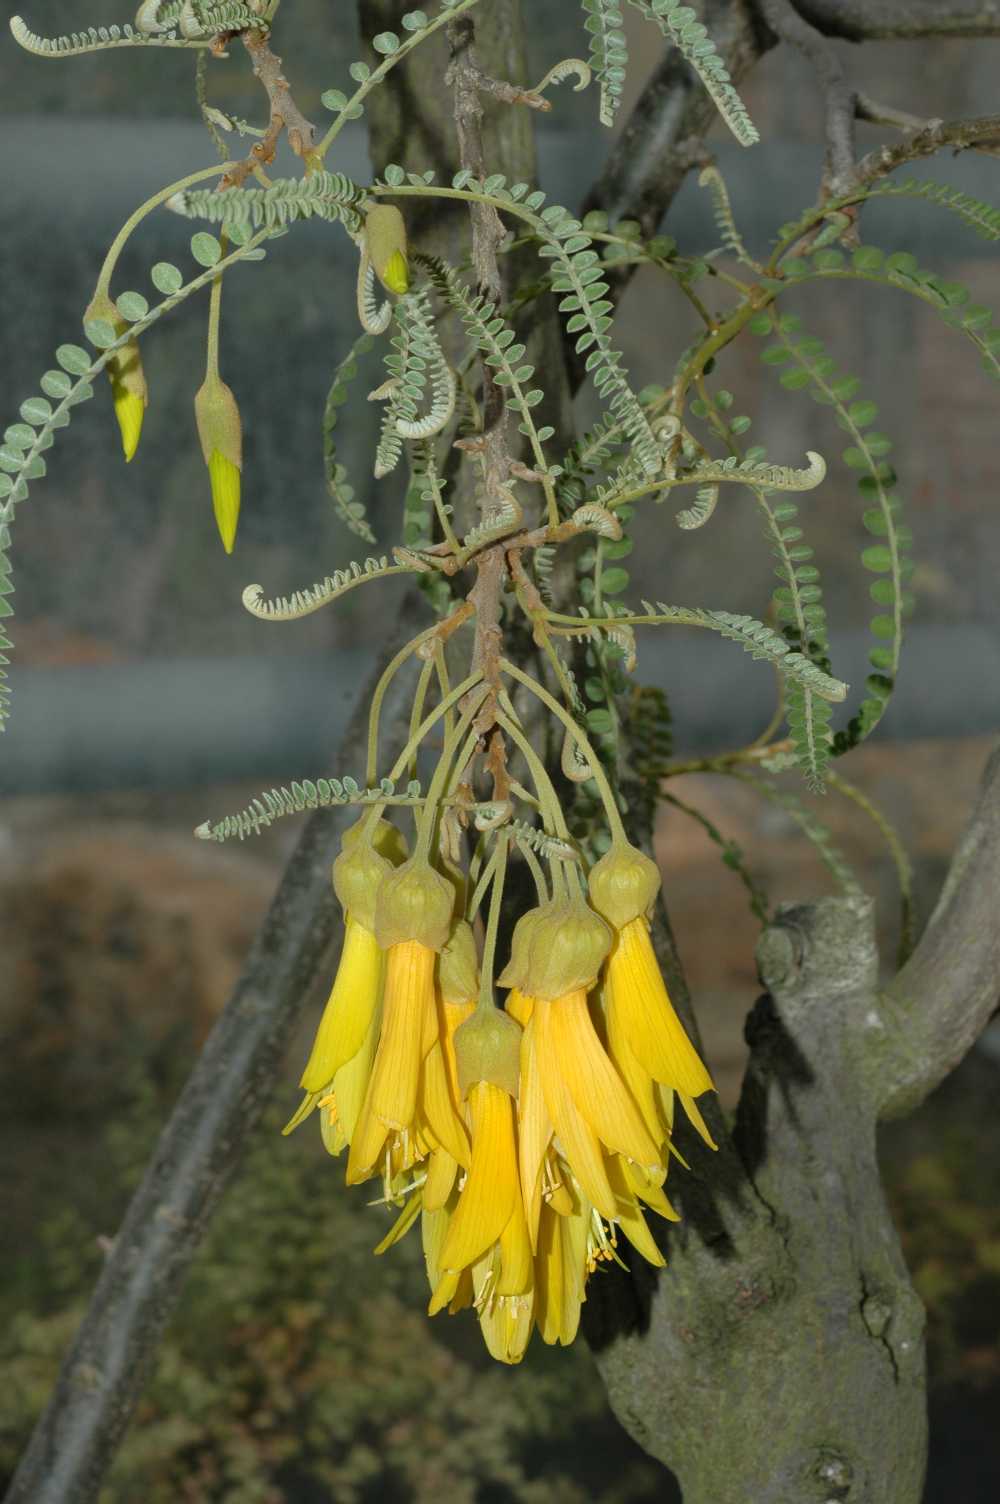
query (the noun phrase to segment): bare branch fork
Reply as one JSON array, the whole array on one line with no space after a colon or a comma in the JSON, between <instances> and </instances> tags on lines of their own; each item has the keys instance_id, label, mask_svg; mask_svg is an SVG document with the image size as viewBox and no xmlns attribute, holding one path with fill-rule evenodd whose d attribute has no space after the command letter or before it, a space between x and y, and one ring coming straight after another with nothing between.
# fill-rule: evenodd
<instances>
[{"instance_id":1,"label":"bare branch fork","mask_svg":"<svg viewBox=\"0 0 1000 1504\"><path fill-rule=\"evenodd\" d=\"M273 160L282 131L286 133L289 144L297 156L305 157L315 143L315 128L305 117L295 103L281 67L282 61L270 48L267 32L255 28L240 33L240 38L251 61L254 74L266 92L270 105L270 122L264 137L252 147L247 157L235 165L220 179L219 190L239 186L263 165Z\"/></svg>"},{"instance_id":2,"label":"bare branch fork","mask_svg":"<svg viewBox=\"0 0 1000 1504\"><path fill-rule=\"evenodd\" d=\"M824 36L805 20L791 0L759 0L761 13L778 38L790 44L803 54L817 74L823 90L825 105L826 162L823 185L824 192L830 196L842 196L850 191L856 183L854 123L857 103L856 93L849 85L839 56Z\"/></svg>"}]
</instances>

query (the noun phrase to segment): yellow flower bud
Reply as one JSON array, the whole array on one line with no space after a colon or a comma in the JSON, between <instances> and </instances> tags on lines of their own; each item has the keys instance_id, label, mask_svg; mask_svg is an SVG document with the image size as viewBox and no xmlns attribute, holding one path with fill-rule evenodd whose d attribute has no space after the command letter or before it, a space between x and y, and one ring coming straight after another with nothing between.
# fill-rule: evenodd
<instances>
[{"instance_id":1,"label":"yellow flower bud","mask_svg":"<svg viewBox=\"0 0 1000 1504\"><path fill-rule=\"evenodd\" d=\"M456 1030L454 1040L459 1088L463 1097L467 1096L471 1088L481 1082L488 1082L517 1099L522 1029L509 1014L497 1008L479 1008Z\"/></svg>"},{"instance_id":2,"label":"yellow flower bud","mask_svg":"<svg viewBox=\"0 0 1000 1504\"><path fill-rule=\"evenodd\" d=\"M554 900L522 917L514 931L511 961L498 980L501 985L515 987L528 996L546 999L558 998L580 989L587 990L593 985L610 948L612 934L604 921L580 898ZM527 941L523 937L523 926L527 931Z\"/></svg>"},{"instance_id":3,"label":"yellow flower bud","mask_svg":"<svg viewBox=\"0 0 1000 1504\"><path fill-rule=\"evenodd\" d=\"M372 843L357 839L349 845L345 839L343 848L333 864L333 884L336 895L344 911L374 933L377 894L385 878L394 870L392 862L377 851Z\"/></svg>"},{"instance_id":4,"label":"yellow flower bud","mask_svg":"<svg viewBox=\"0 0 1000 1504\"><path fill-rule=\"evenodd\" d=\"M368 209L365 222L365 237L367 250L374 270L381 284L390 292L400 294L407 292L409 285L407 254L407 239L404 219L399 209L393 206L379 205Z\"/></svg>"},{"instance_id":5,"label":"yellow flower bud","mask_svg":"<svg viewBox=\"0 0 1000 1504\"><path fill-rule=\"evenodd\" d=\"M377 894L375 912L375 934L382 949L406 942L416 942L434 951L443 950L451 933L455 894L451 883L432 868L424 858L413 857L383 878Z\"/></svg>"},{"instance_id":6,"label":"yellow flower bud","mask_svg":"<svg viewBox=\"0 0 1000 1504\"><path fill-rule=\"evenodd\" d=\"M138 342L132 339L109 360L106 369L111 384L115 414L119 425L126 462L131 460L137 449L148 399L148 392ZM127 324L108 295L104 293L97 293L84 314L84 324L99 319L109 322L118 337L126 330Z\"/></svg>"},{"instance_id":7,"label":"yellow flower bud","mask_svg":"<svg viewBox=\"0 0 1000 1504\"><path fill-rule=\"evenodd\" d=\"M214 373L207 377L195 398L195 415L204 458L209 471L214 511L220 535L227 553L232 553L239 514L242 460L242 429L236 398L228 386Z\"/></svg>"},{"instance_id":8,"label":"yellow flower bud","mask_svg":"<svg viewBox=\"0 0 1000 1504\"><path fill-rule=\"evenodd\" d=\"M589 879L590 898L594 908L618 930L635 918L648 914L660 889L660 875L656 863L631 844L616 843L592 868Z\"/></svg>"},{"instance_id":9,"label":"yellow flower bud","mask_svg":"<svg viewBox=\"0 0 1000 1504\"><path fill-rule=\"evenodd\" d=\"M438 971L439 984L444 1002L452 1004L467 1003L477 997L479 985L479 969L476 943L471 926L464 920L458 920L440 956Z\"/></svg>"}]
</instances>

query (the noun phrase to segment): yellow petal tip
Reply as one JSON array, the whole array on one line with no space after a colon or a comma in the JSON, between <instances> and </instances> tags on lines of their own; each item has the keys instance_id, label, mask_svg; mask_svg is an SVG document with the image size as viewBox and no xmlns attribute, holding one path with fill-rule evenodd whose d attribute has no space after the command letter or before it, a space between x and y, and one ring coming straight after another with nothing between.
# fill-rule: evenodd
<instances>
[{"instance_id":1,"label":"yellow petal tip","mask_svg":"<svg viewBox=\"0 0 1000 1504\"><path fill-rule=\"evenodd\" d=\"M119 386L113 393L114 409L119 426L126 463L130 462L136 453L140 439L146 404L139 396Z\"/></svg>"},{"instance_id":2,"label":"yellow petal tip","mask_svg":"<svg viewBox=\"0 0 1000 1504\"><path fill-rule=\"evenodd\" d=\"M215 449L211 453L208 465L214 511L220 536L227 555L233 552L240 508L240 495L241 473L239 467Z\"/></svg>"},{"instance_id":3,"label":"yellow petal tip","mask_svg":"<svg viewBox=\"0 0 1000 1504\"><path fill-rule=\"evenodd\" d=\"M380 273L381 280L387 289L399 295L406 293L410 287L407 262L401 251L397 251L392 254Z\"/></svg>"}]
</instances>

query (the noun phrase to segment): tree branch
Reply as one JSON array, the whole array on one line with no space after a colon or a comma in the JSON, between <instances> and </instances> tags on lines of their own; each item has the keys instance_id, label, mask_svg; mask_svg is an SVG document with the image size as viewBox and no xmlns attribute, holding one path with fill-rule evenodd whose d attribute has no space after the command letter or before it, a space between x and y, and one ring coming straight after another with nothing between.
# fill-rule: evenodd
<instances>
[{"instance_id":1,"label":"tree branch","mask_svg":"<svg viewBox=\"0 0 1000 1504\"><path fill-rule=\"evenodd\" d=\"M967 39L1000 35L1000 4L995 0L971 0L967 3L944 3L940 0L795 0L796 8L804 19L825 35L855 42L878 40L915 40L950 37Z\"/></svg>"},{"instance_id":2,"label":"tree branch","mask_svg":"<svg viewBox=\"0 0 1000 1504\"><path fill-rule=\"evenodd\" d=\"M881 1117L896 1117L913 1109L953 1070L976 1041L1000 1001L1000 745L987 762L976 805L955 856L936 909L913 955L884 993L882 1013L887 1033L877 1054Z\"/></svg>"},{"instance_id":3,"label":"tree branch","mask_svg":"<svg viewBox=\"0 0 1000 1504\"><path fill-rule=\"evenodd\" d=\"M906 163L950 148L956 152L969 149L987 151L993 154L1000 152L1000 114L948 122L937 120L927 122L895 145L883 145L865 156L858 165L857 174L860 183L869 184L889 174Z\"/></svg>"},{"instance_id":4,"label":"tree branch","mask_svg":"<svg viewBox=\"0 0 1000 1504\"><path fill-rule=\"evenodd\" d=\"M698 160L694 147L706 133L715 117L715 109L696 76L674 49L668 48L643 90L600 175L585 198L584 210L602 209L613 219L637 219L647 237L655 233L690 169ZM918 40L936 37L1000 37L1000 0L945 5L936 0L794 0L797 14L822 36L859 42L869 40ZM702 18L735 84L739 84L778 40L764 18L761 7L750 0L707 0ZM620 291L635 269L623 268L614 282Z\"/></svg>"},{"instance_id":5,"label":"tree branch","mask_svg":"<svg viewBox=\"0 0 1000 1504\"><path fill-rule=\"evenodd\" d=\"M152 1368L160 1339L180 1297L184 1278L218 1203L267 1104L285 1051L341 926L330 883L330 868L345 829L357 812L347 808L316 810L307 822L234 991L214 1027L165 1128L119 1230L74 1343L63 1362L52 1397L35 1430L10 1487L4 1504L93 1504ZM367 712L376 678L393 651L387 649L362 692L339 754L346 765L362 765L367 737ZM420 596L413 592L404 602L396 648L413 634L413 621L426 615ZM388 712L400 734L405 734L408 716L397 675Z\"/></svg>"},{"instance_id":6,"label":"tree branch","mask_svg":"<svg viewBox=\"0 0 1000 1504\"><path fill-rule=\"evenodd\" d=\"M262 140L254 145L246 158L233 166L220 181L219 190L239 186L259 167L273 160L282 129L286 134L290 147L300 157L307 155L314 145L315 128L304 116L295 103L281 67L282 59L270 49L268 32L253 29L240 33L240 38L251 61L254 74L266 92L270 105L270 125Z\"/></svg>"},{"instance_id":7,"label":"tree branch","mask_svg":"<svg viewBox=\"0 0 1000 1504\"><path fill-rule=\"evenodd\" d=\"M759 0L760 12L779 39L790 44L804 56L816 73L822 86L825 104L826 156L823 187L828 196L839 197L850 191L856 183L855 144L856 93L849 85L840 57L826 38L802 17L791 0Z\"/></svg>"}]
</instances>

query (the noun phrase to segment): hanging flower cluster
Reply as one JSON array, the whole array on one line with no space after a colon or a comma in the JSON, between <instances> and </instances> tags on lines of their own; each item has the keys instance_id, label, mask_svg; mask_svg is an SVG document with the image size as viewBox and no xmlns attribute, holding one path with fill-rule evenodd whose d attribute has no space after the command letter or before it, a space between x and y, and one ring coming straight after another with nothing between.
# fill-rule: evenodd
<instances>
[{"instance_id":1,"label":"hanging flower cluster","mask_svg":"<svg viewBox=\"0 0 1000 1504\"><path fill-rule=\"evenodd\" d=\"M339 967L302 1080L305 1096L286 1133L317 1110L324 1144L334 1156L347 1151L347 1182L381 1179L383 1202L400 1208L398 1218L375 1252L384 1252L419 1220L430 1290L429 1313L475 1308L489 1353L508 1364L520 1361L535 1326L548 1344L574 1340L589 1276L606 1260L625 1261L627 1243L654 1266L665 1263L646 1216L677 1217L664 1191L677 1099L705 1141L714 1147L695 1100L713 1084L671 1005L650 941L649 914L661 884L655 864L627 841L615 809L610 850L590 866L566 835L545 847L549 878L514 826L486 824L467 874L443 853L456 843L442 837L443 823L457 820L482 692L451 731L420 817L413 854L377 804L347 833L332 875L347 927ZM519 844L531 867L540 899L514 925L508 962L495 978L507 999L499 1008L494 997L494 960L508 856ZM513 717L510 701L500 719L521 745L551 812L554 792ZM455 774L448 770L468 731Z\"/></svg>"}]
</instances>

